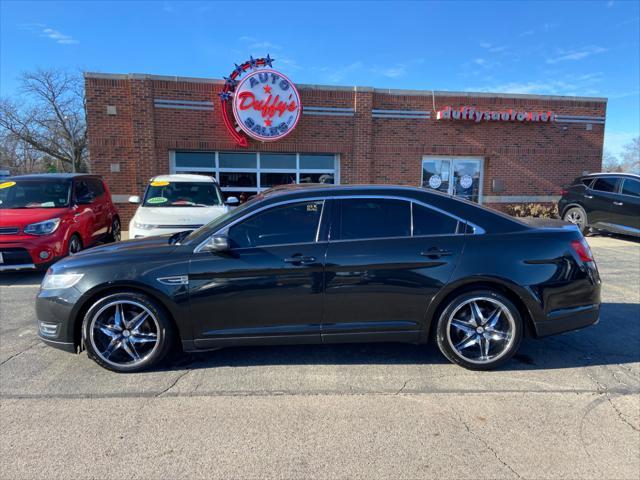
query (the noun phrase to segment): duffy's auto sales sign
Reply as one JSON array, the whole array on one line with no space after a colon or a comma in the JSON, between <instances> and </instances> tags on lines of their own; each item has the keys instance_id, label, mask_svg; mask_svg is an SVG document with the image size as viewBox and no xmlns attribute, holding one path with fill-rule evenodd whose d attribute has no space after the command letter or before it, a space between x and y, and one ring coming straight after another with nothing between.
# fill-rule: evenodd
<instances>
[{"instance_id":1,"label":"duffy's auto sales sign","mask_svg":"<svg viewBox=\"0 0 640 480\"><path fill-rule=\"evenodd\" d=\"M271 68L273 60L268 56L265 58L253 59L236 66L230 76L225 78L225 86L220 94L223 118L230 133L239 145L244 146L248 145L246 138L239 133L239 129L253 139L261 141L273 141L281 139L293 131L299 120L302 110L299 94L294 84L283 74ZM231 123L227 103L230 102L235 125Z\"/></svg>"}]
</instances>

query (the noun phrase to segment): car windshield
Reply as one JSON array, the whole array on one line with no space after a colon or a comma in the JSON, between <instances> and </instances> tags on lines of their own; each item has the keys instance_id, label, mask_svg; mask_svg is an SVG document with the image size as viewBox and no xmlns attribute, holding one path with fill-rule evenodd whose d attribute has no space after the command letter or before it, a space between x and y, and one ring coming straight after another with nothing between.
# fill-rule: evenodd
<instances>
[{"instance_id":1,"label":"car windshield","mask_svg":"<svg viewBox=\"0 0 640 480\"><path fill-rule=\"evenodd\" d=\"M17 179L0 181L0 209L44 208L63 208L68 206L70 201L71 181L46 179L38 180L19 180Z\"/></svg>"},{"instance_id":2,"label":"car windshield","mask_svg":"<svg viewBox=\"0 0 640 480\"><path fill-rule=\"evenodd\" d=\"M220 192L215 183L211 182L186 182L152 181L148 187L144 197L143 206L154 207L204 207L222 205L223 203Z\"/></svg>"}]
</instances>

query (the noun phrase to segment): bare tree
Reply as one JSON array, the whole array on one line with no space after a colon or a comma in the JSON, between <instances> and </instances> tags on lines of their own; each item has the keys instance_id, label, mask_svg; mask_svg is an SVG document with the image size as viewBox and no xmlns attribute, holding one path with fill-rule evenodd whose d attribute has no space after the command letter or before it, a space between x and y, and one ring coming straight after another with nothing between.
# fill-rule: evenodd
<instances>
[{"instance_id":1,"label":"bare tree","mask_svg":"<svg viewBox=\"0 0 640 480\"><path fill-rule=\"evenodd\" d=\"M607 172L618 172L622 171L619 159L609 150L604 150L602 160L602 171Z\"/></svg>"},{"instance_id":2,"label":"bare tree","mask_svg":"<svg viewBox=\"0 0 640 480\"><path fill-rule=\"evenodd\" d=\"M635 137L628 144L624 145L622 154L621 154L623 170L627 172L640 173L640 137Z\"/></svg>"},{"instance_id":3,"label":"bare tree","mask_svg":"<svg viewBox=\"0 0 640 480\"><path fill-rule=\"evenodd\" d=\"M58 162L64 171L84 171L89 170L84 90L81 76L58 70L38 70L23 74L20 79L21 83L21 93L25 96L20 103L6 98L0 99L0 133L9 134L27 145L33 150Z\"/></svg>"}]
</instances>

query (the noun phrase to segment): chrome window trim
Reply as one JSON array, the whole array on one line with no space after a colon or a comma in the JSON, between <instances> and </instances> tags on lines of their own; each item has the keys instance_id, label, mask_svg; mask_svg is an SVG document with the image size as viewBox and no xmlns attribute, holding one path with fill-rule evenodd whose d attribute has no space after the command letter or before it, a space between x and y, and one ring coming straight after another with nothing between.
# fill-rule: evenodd
<instances>
[{"instance_id":1,"label":"chrome window trim","mask_svg":"<svg viewBox=\"0 0 640 480\"><path fill-rule=\"evenodd\" d=\"M206 237L194 250L194 254L199 253L203 247L212 236L227 233L229 228L265 210L288 204L323 201L323 206L315 242L307 242L310 243L320 243L318 237L324 218L325 205L328 200L357 199L367 198L378 199L387 199L407 201L411 204L415 203L419 205L450 217L469 226L473 229L473 233L469 234L464 232L458 233L457 228L455 233L451 234L422 235L418 236L413 236L413 210L411 210L411 219L412 225L410 237L403 236L399 237L381 237L357 239L339 240L334 240L328 239L329 242L356 241L386 239L411 238L416 238L457 235L481 235L487 233L482 227L436 207L412 198L389 195L368 195L363 195L327 196L310 197L287 200L267 205L246 214L237 219L228 225L214 232ZM267 245L260 247L249 247L252 248L262 248L276 246L302 244L300 243L290 244Z\"/></svg>"}]
</instances>

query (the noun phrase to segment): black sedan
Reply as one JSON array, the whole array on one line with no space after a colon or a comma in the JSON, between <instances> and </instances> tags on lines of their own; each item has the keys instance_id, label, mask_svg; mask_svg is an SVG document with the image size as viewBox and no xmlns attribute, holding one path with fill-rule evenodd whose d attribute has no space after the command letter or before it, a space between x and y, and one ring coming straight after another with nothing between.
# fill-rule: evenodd
<instances>
[{"instance_id":1,"label":"black sedan","mask_svg":"<svg viewBox=\"0 0 640 480\"><path fill-rule=\"evenodd\" d=\"M45 276L36 303L40 338L47 344L72 352L84 350L101 366L119 372L139 371L158 364L174 345L186 351L202 351L240 345L390 341L416 343L434 341L449 360L470 369L492 369L504 363L517 351L523 335L540 337L592 325L598 321L600 305L600 279L591 252L578 228L561 222L531 225L466 201L416 188L388 186L310 186L275 188L195 231L96 247L56 263Z\"/></svg>"}]
</instances>

